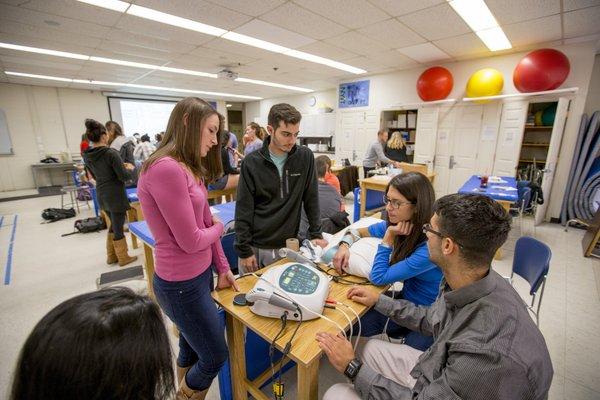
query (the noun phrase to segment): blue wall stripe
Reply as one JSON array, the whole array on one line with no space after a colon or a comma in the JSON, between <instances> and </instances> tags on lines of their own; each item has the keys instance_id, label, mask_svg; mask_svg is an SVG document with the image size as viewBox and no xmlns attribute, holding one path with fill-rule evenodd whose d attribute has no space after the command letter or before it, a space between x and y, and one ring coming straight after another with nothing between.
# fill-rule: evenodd
<instances>
[{"instance_id":1,"label":"blue wall stripe","mask_svg":"<svg viewBox=\"0 0 600 400\"><path fill-rule=\"evenodd\" d=\"M1 216L0 219L0 228L1 228L3 223L4 217L5 216Z\"/></svg>"},{"instance_id":2,"label":"blue wall stripe","mask_svg":"<svg viewBox=\"0 0 600 400\"><path fill-rule=\"evenodd\" d=\"M5 271L5 275L4 284L9 286L11 278L12 260L12 255L15 236L17 224L18 215L15 215L13 223L12 231L10 241L7 260Z\"/></svg>"}]
</instances>

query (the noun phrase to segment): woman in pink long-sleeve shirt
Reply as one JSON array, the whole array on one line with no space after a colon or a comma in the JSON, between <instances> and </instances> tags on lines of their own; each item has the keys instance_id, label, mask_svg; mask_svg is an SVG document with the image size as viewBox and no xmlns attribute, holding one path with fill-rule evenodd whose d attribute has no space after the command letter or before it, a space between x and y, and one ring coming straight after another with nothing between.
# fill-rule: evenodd
<instances>
[{"instance_id":1,"label":"woman in pink long-sleeve shirt","mask_svg":"<svg viewBox=\"0 0 600 400\"><path fill-rule=\"evenodd\" d=\"M224 224L210 213L205 184L220 176L222 168L218 138L223 126L223 117L204 101L197 98L189 97L178 102L170 117L165 135L158 150L150 156L143 166L137 189L143 212L155 240L155 274L153 278L155 296L163 311L177 326L180 332L177 370L180 387L177 398L204 399L211 383L228 356L222 325L210 293L213 287L212 264L216 268L218 275L217 289L232 286L238 290L220 242Z\"/></svg>"}]
</instances>

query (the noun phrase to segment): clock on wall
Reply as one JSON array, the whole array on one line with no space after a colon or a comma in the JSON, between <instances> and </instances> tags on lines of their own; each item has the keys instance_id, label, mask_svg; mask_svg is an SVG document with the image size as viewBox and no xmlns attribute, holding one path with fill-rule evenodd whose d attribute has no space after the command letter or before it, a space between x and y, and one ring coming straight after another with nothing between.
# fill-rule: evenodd
<instances>
[{"instance_id":1,"label":"clock on wall","mask_svg":"<svg viewBox=\"0 0 600 400\"><path fill-rule=\"evenodd\" d=\"M309 99L309 105L310 107L314 107L316 104L316 98L315 96L311 96Z\"/></svg>"}]
</instances>

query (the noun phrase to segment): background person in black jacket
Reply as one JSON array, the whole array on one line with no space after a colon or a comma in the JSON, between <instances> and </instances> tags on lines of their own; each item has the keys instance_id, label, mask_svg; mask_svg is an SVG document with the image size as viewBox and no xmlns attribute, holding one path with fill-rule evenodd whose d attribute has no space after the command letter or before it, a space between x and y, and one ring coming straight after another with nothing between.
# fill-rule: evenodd
<instances>
[{"instance_id":1,"label":"background person in black jacket","mask_svg":"<svg viewBox=\"0 0 600 400\"><path fill-rule=\"evenodd\" d=\"M119 152L119 154L123 162L136 166L134 153L135 149L135 138L127 137L125 136L121 127L116 121L107 121L105 125L108 135L108 145ZM127 183L125 181L126 187L137 187L137 178L138 174L136 169L131 173Z\"/></svg>"},{"instance_id":2,"label":"background person in black jacket","mask_svg":"<svg viewBox=\"0 0 600 400\"><path fill-rule=\"evenodd\" d=\"M106 244L107 254L107 264L112 264L118 262L121 267L138 259L128 255L127 243L123 231L123 227L125 222L126 212L129 208L129 203L125 190L125 183L130 177L130 171L134 171L134 164L124 163L116 150L108 147L108 135L104 125L92 119L85 120L87 138L94 145L83 154L86 167L96 181L97 189L97 195L100 207L108 216L111 223L108 231Z\"/></svg>"},{"instance_id":3,"label":"background person in black jacket","mask_svg":"<svg viewBox=\"0 0 600 400\"><path fill-rule=\"evenodd\" d=\"M246 156L242 164L237 196L235 225L236 237L235 248L240 258L239 267L240 273L252 271L267 265L278 259L277 249L284 247L286 239L297 237L303 205L309 221L308 237L316 244L324 247L327 243L322 237L320 218L317 181L314 164L314 156L308 148L295 145L300 129L301 115L292 105L281 103L273 106L269 112L267 128L269 135L264 141L262 148Z\"/></svg>"}]
</instances>

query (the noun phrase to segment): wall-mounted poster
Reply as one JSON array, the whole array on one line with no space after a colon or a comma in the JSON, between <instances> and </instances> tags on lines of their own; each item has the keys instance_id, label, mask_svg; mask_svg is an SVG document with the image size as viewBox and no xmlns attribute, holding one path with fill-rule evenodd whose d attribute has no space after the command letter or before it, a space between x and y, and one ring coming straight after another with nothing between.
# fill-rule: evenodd
<instances>
[{"instance_id":1,"label":"wall-mounted poster","mask_svg":"<svg viewBox=\"0 0 600 400\"><path fill-rule=\"evenodd\" d=\"M339 85L339 108L361 107L365 107L369 105L369 89L370 81L368 80L345 83Z\"/></svg>"}]
</instances>

